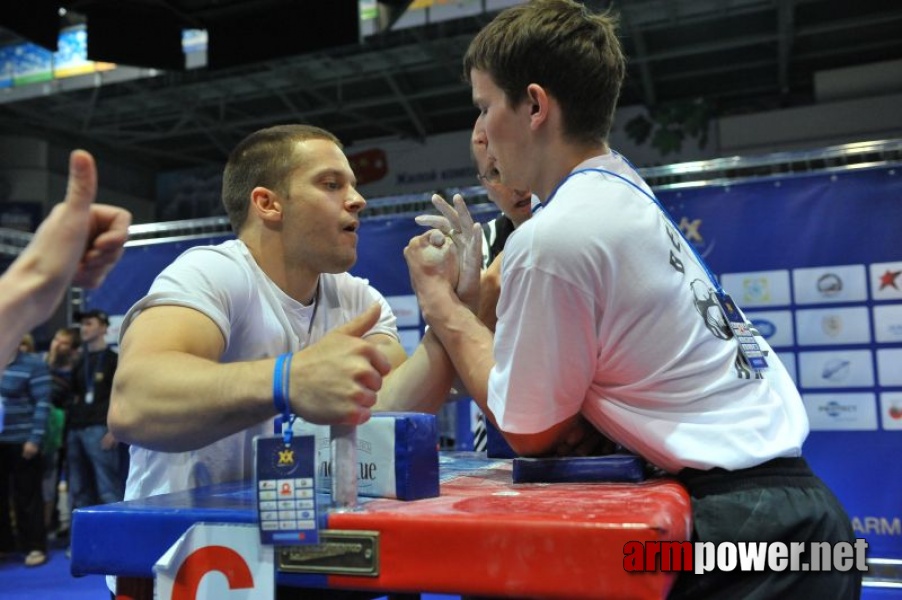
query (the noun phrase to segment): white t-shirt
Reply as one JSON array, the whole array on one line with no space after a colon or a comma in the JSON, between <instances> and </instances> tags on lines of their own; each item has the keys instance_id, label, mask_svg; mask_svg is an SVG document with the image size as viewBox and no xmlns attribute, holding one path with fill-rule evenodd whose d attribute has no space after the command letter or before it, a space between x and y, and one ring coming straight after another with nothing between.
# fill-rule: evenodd
<instances>
[{"instance_id":1,"label":"white t-shirt","mask_svg":"<svg viewBox=\"0 0 902 600\"><path fill-rule=\"evenodd\" d=\"M521 434L538 433L580 412L604 434L667 471L676 472L685 467L738 469L753 466L777 456L798 456L809 427L802 400L782 364L760 336L757 341L768 353L769 370L756 373L740 366L736 340L723 334L724 320L713 303L713 285L688 245L653 199L652 192L623 158L611 152L580 164L540 211L513 233L506 244L494 350L496 364L490 375L488 402L502 430Z\"/></svg>"},{"instance_id":2,"label":"white t-shirt","mask_svg":"<svg viewBox=\"0 0 902 600\"><path fill-rule=\"evenodd\" d=\"M398 337L395 317L384 297L363 279L346 274L324 274L320 276L320 288L315 305L305 306L289 297L271 281L256 263L244 244L237 239L214 246L193 247L182 254L155 279L148 294L131 308L124 318L120 335L124 334L133 319L144 309L162 305L178 305L198 310L214 321L222 332L227 346L220 361L229 362L260 359L299 350L320 339L330 330L352 319L377 300L382 306L381 318L368 334L383 333ZM266 420L258 425L197 450L184 452L158 452L132 445L130 467L125 496L126 500L224 482L251 479L253 471L252 439L258 434L273 434L273 420Z\"/></svg>"}]
</instances>

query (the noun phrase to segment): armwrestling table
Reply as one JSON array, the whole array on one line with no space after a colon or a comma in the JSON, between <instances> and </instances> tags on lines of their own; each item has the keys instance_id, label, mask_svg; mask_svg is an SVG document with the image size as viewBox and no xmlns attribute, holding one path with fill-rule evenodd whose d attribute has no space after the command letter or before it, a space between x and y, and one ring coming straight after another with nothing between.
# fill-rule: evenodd
<instances>
[{"instance_id":1,"label":"armwrestling table","mask_svg":"<svg viewBox=\"0 0 902 600\"><path fill-rule=\"evenodd\" d=\"M332 513L323 507L327 527L321 530L321 541L328 542L332 535L351 535L352 545L368 547L375 566L356 556L344 562L333 556L324 561L296 561L292 548L276 548L276 585L289 587L373 591L385 593L433 593L515 598L665 598L672 584L674 573L631 573L623 570L624 544L629 541L688 541L692 529L689 497L681 485L669 478L635 483L596 483L512 484L510 459L491 459L477 453L457 452L440 454L440 497L412 501L361 498L358 511ZM103 574L119 575L119 597L151 598L154 563L193 523L253 523L256 519L253 485L240 482L76 510L72 518L72 575ZM319 506L328 507L328 497Z\"/></svg>"}]
</instances>

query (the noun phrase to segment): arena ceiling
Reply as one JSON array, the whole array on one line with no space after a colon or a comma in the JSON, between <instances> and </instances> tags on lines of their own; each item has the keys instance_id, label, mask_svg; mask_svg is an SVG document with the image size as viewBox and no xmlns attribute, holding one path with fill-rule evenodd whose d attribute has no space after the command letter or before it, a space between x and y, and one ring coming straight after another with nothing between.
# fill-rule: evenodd
<instances>
[{"instance_id":1,"label":"arena ceiling","mask_svg":"<svg viewBox=\"0 0 902 600\"><path fill-rule=\"evenodd\" d=\"M482 8L469 16L402 29L391 28L366 36L361 43L226 68L166 71L154 76L12 100L0 94L0 132L41 137L66 146L80 145L156 171L223 162L230 148L250 131L281 122L310 122L335 132L347 145L374 138L397 137L417 139L471 127L476 115L460 68L462 55L472 37L493 15L483 0L472 0ZM814 104L816 72L902 58L902 1L888 0L618 0L613 7L621 13L623 42L631 62L620 106L640 104L660 110L702 102L713 115L723 116ZM236 0L107 0L120 10L150 6L177 8L185 13L223 3L247 9L258 3ZM69 1L70 8L105 4L96 0ZM0 45L17 41L18 36L6 30L0 37ZM403 9L407 2L387 2Z\"/></svg>"}]
</instances>

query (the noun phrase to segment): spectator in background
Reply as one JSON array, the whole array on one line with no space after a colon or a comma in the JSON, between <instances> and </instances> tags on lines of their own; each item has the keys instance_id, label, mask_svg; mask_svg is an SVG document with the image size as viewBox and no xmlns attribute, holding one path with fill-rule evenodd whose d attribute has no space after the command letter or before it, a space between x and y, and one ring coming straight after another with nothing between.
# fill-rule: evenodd
<instances>
[{"instance_id":1,"label":"spectator in background","mask_svg":"<svg viewBox=\"0 0 902 600\"><path fill-rule=\"evenodd\" d=\"M18 347L20 352L31 353L35 353L36 348L34 338L29 332L22 337Z\"/></svg>"},{"instance_id":2,"label":"spectator in background","mask_svg":"<svg viewBox=\"0 0 902 600\"><path fill-rule=\"evenodd\" d=\"M66 443L68 478L72 509L121 501L124 493L123 477L119 444L106 425L113 379L118 365L118 354L108 347L106 337L109 324L108 314L100 310L94 309L75 315L81 326L82 352L72 371L72 395L67 410L67 428Z\"/></svg>"},{"instance_id":3,"label":"spectator in background","mask_svg":"<svg viewBox=\"0 0 902 600\"><path fill-rule=\"evenodd\" d=\"M3 427L0 433L0 556L20 549L25 552L25 566L37 566L46 563L47 542L43 514L42 481L43 468L41 450L51 399L51 378L46 364L38 355L18 350L6 367L0 380L0 399L4 406ZM18 536L13 532L9 502L11 497Z\"/></svg>"},{"instance_id":4,"label":"spectator in background","mask_svg":"<svg viewBox=\"0 0 902 600\"><path fill-rule=\"evenodd\" d=\"M93 204L97 190L97 172L93 156L82 150L74 150L70 156L68 185L65 200L56 205L39 227L28 245L0 278L0 360L7 361L24 334L45 321L52 314L70 285L92 288L99 285L118 260L123 251L131 216L127 210L103 204Z\"/></svg>"},{"instance_id":5,"label":"spectator in background","mask_svg":"<svg viewBox=\"0 0 902 600\"><path fill-rule=\"evenodd\" d=\"M61 479L66 480L66 490L68 485L67 478L63 477L65 461L65 409L71 402L73 369L79 355L80 337L80 329L64 327L57 330L51 342L49 350L44 356L52 378L52 405L49 412L47 433L44 446L44 462L43 495L45 506L45 524L49 531L53 530L55 525L62 526L68 523L68 515L58 515L55 510L58 505Z\"/></svg>"},{"instance_id":6,"label":"spectator in background","mask_svg":"<svg viewBox=\"0 0 902 600\"><path fill-rule=\"evenodd\" d=\"M50 346L44 357L53 375L59 380L54 381L55 386L54 394L63 397L72 391L70 377L76 361L79 356L79 349L81 344L80 327L64 327L57 330L52 338Z\"/></svg>"}]
</instances>

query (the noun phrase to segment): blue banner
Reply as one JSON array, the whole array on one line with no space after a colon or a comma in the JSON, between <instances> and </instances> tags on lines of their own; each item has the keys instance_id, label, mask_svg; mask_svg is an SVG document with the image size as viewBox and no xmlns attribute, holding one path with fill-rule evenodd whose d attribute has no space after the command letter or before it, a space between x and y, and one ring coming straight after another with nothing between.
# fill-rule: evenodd
<instances>
[{"instance_id":1,"label":"blue banner","mask_svg":"<svg viewBox=\"0 0 902 600\"><path fill-rule=\"evenodd\" d=\"M883 168L830 174L794 176L743 183L658 192L659 199L738 304L765 335L793 376L802 394L812 429L803 451L813 469L830 485L847 509L857 534L869 541L869 557L902 558L902 463L892 457L902 456L902 244L898 242L902 224L902 180L895 169Z\"/></svg>"},{"instance_id":2,"label":"blue banner","mask_svg":"<svg viewBox=\"0 0 902 600\"><path fill-rule=\"evenodd\" d=\"M202 237L157 243L151 242L128 246L120 260L99 288L87 291L85 295L85 307L102 309L112 317L122 317L131 306L146 294L157 275L183 252L192 246L219 243L233 237L220 235L212 237Z\"/></svg>"}]
</instances>

